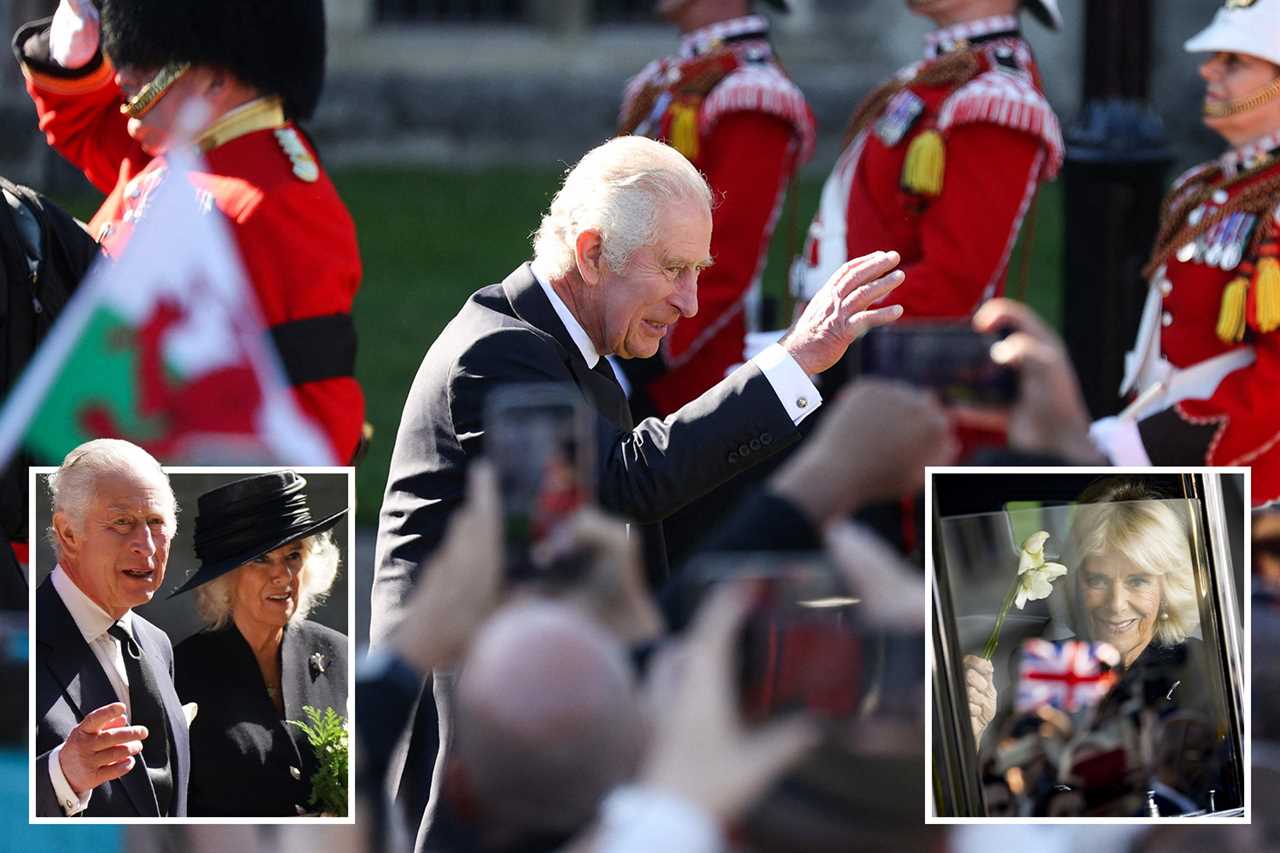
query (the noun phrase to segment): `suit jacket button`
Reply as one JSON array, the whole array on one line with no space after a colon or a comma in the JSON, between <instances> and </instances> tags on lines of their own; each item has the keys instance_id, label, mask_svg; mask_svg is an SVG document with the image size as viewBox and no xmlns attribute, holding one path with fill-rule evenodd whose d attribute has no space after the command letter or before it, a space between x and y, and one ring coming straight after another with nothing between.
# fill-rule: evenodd
<instances>
[{"instance_id":1,"label":"suit jacket button","mask_svg":"<svg viewBox=\"0 0 1280 853\"><path fill-rule=\"evenodd\" d=\"M758 439L750 439L749 446L752 451L757 451L761 449L761 441Z\"/></svg>"},{"instance_id":2,"label":"suit jacket button","mask_svg":"<svg viewBox=\"0 0 1280 853\"><path fill-rule=\"evenodd\" d=\"M727 457L727 461L731 464L735 464L739 461L739 457L737 451L731 451Z\"/></svg>"},{"instance_id":3,"label":"suit jacket button","mask_svg":"<svg viewBox=\"0 0 1280 853\"><path fill-rule=\"evenodd\" d=\"M771 445L773 439L770 433L765 432L760 435L760 441L762 445L767 446Z\"/></svg>"},{"instance_id":4,"label":"suit jacket button","mask_svg":"<svg viewBox=\"0 0 1280 853\"><path fill-rule=\"evenodd\" d=\"M738 447L738 454L743 457L747 456L751 451L747 444L744 443Z\"/></svg>"},{"instance_id":5,"label":"suit jacket button","mask_svg":"<svg viewBox=\"0 0 1280 853\"><path fill-rule=\"evenodd\" d=\"M300 781L301 777L301 772L299 768L295 766L290 766L289 770L291 775L293 779Z\"/></svg>"}]
</instances>

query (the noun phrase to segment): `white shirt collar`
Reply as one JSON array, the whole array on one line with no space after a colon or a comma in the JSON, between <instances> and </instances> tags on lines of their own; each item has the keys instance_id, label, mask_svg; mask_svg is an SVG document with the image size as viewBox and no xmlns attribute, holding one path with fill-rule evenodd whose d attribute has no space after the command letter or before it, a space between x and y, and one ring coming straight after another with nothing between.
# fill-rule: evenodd
<instances>
[{"instance_id":1,"label":"white shirt collar","mask_svg":"<svg viewBox=\"0 0 1280 853\"><path fill-rule=\"evenodd\" d=\"M91 643L103 635L114 624L119 622L132 637L132 611L127 611L119 620L115 620L99 605L86 595L70 577L59 563L51 573L51 582L83 636L87 643Z\"/></svg>"},{"instance_id":2,"label":"white shirt collar","mask_svg":"<svg viewBox=\"0 0 1280 853\"><path fill-rule=\"evenodd\" d=\"M749 35L757 35L761 38L767 38L769 31L769 21L762 15L749 15L714 23L685 34L680 41L679 56L686 59L704 54L719 47L725 39Z\"/></svg>"},{"instance_id":3,"label":"white shirt collar","mask_svg":"<svg viewBox=\"0 0 1280 853\"><path fill-rule=\"evenodd\" d=\"M972 39L996 33L1018 31L1020 27L1018 19L1015 15L997 15L964 22L936 30L925 36L925 55L927 59L934 59L953 50Z\"/></svg>"},{"instance_id":4,"label":"white shirt collar","mask_svg":"<svg viewBox=\"0 0 1280 853\"><path fill-rule=\"evenodd\" d=\"M586 331L548 282L547 278L539 271L535 262L530 266L535 279L547 296L555 312L564 325L570 336L580 351L589 368L594 369L599 361L600 355Z\"/></svg>"}]
</instances>

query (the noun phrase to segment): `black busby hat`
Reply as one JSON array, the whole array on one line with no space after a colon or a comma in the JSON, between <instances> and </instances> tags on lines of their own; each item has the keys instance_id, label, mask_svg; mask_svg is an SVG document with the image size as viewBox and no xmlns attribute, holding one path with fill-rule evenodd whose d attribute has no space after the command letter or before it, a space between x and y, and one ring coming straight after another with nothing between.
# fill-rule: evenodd
<instances>
[{"instance_id":1,"label":"black busby hat","mask_svg":"<svg viewBox=\"0 0 1280 853\"><path fill-rule=\"evenodd\" d=\"M346 508L317 519L313 518L307 497L305 478L292 471L279 471L233 481L199 496L193 547L200 563L197 569L170 597L183 593L219 577L279 547L333 527L347 512Z\"/></svg>"},{"instance_id":2,"label":"black busby hat","mask_svg":"<svg viewBox=\"0 0 1280 853\"><path fill-rule=\"evenodd\" d=\"M173 64L188 63L222 68L264 93L282 96L287 117L306 120L314 112L323 84L326 49L324 0L101 0L103 48L117 66L124 65L158 69Z\"/></svg>"}]
</instances>

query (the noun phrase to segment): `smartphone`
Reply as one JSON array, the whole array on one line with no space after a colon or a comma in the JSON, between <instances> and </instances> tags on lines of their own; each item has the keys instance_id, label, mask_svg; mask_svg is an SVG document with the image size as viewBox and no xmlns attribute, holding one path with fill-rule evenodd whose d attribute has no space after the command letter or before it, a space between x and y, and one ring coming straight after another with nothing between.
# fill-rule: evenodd
<instances>
[{"instance_id":1,"label":"smartphone","mask_svg":"<svg viewBox=\"0 0 1280 853\"><path fill-rule=\"evenodd\" d=\"M1020 393L1017 370L995 364L990 357L991 346L1005 335L999 334L979 334L966 323L921 321L910 321L874 329L865 336L861 350L861 373L899 381L937 392L945 403L990 407L1012 405Z\"/></svg>"},{"instance_id":2,"label":"smartphone","mask_svg":"<svg viewBox=\"0 0 1280 853\"><path fill-rule=\"evenodd\" d=\"M803 709L833 722L855 716L864 696L868 666L865 643L854 613L859 603L823 554L811 553L721 554L700 555L685 568L687 606L692 610L711 587L721 582L748 581L754 585L752 604L739 636L737 669L740 712L747 723L756 724Z\"/></svg>"},{"instance_id":3,"label":"smartphone","mask_svg":"<svg viewBox=\"0 0 1280 853\"><path fill-rule=\"evenodd\" d=\"M596 416L576 388L569 384L547 383L529 383L500 386L491 393L486 403L484 451L495 467L501 491L503 528L508 578L525 579L573 572L572 561L540 559L537 546L580 509L595 502L594 433Z\"/></svg>"}]
</instances>

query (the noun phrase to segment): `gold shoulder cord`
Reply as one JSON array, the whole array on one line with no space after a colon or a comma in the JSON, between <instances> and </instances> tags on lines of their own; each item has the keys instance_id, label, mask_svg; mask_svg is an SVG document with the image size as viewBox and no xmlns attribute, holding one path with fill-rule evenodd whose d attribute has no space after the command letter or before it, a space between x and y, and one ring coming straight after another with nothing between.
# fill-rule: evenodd
<instances>
[{"instance_id":1,"label":"gold shoulder cord","mask_svg":"<svg viewBox=\"0 0 1280 853\"><path fill-rule=\"evenodd\" d=\"M1245 212L1262 216L1269 213L1280 196L1280 172L1258 181L1220 207L1205 216L1193 226L1187 222L1188 214L1219 190L1227 188L1252 178L1276 166L1276 160L1268 159L1256 167L1241 173L1231 180L1219 182L1209 180L1200 190L1190 193L1184 202L1166 211L1160 226L1152 257L1142 271L1144 278L1149 278L1178 248L1191 242L1234 213Z\"/></svg>"}]
</instances>

